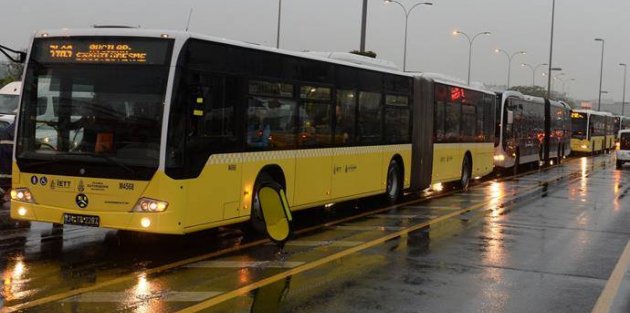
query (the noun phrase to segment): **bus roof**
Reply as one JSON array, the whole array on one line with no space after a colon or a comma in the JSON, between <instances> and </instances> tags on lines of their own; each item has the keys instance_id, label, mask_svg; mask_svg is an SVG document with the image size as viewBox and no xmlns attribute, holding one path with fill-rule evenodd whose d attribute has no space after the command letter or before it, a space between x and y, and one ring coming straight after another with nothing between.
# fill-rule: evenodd
<instances>
[{"instance_id":1,"label":"bus roof","mask_svg":"<svg viewBox=\"0 0 630 313\"><path fill-rule=\"evenodd\" d=\"M39 31L35 33L35 38L55 37L110 36L142 37L157 38L170 38L178 40L182 42L190 38L236 46L257 50L270 52L319 61L375 71L414 78L415 74L399 71L395 65L392 67L393 62L380 59L365 60L363 56L357 56L350 59L345 53L333 52L298 52L259 45L254 43L250 43L183 31L173 30L146 29L136 28L124 28L111 26L113 27L104 27L81 29L68 29L46 30ZM342 54L346 56L341 58Z\"/></svg>"},{"instance_id":2,"label":"bus roof","mask_svg":"<svg viewBox=\"0 0 630 313\"><path fill-rule=\"evenodd\" d=\"M599 111L587 109L574 109L573 112L589 114L605 116L613 116L613 114L606 112Z\"/></svg>"},{"instance_id":3,"label":"bus roof","mask_svg":"<svg viewBox=\"0 0 630 313\"><path fill-rule=\"evenodd\" d=\"M423 73L415 72L411 73L416 77L418 77L434 81L435 82L444 84L465 89L477 91L491 95L494 95L494 92L466 85L466 83L456 78L441 74L437 73Z\"/></svg>"}]
</instances>

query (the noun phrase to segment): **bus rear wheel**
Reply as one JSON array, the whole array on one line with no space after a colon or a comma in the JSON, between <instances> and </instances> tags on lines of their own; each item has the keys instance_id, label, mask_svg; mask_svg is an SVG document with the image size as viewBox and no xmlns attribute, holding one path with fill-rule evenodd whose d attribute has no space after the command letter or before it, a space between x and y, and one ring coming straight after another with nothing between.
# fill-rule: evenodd
<instances>
[{"instance_id":1,"label":"bus rear wheel","mask_svg":"<svg viewBox=\"0 0 630 313\"><path fill-rule=\"evenodd\" d=\"M398 163L396 160L391 160L388 169L387 183L386 192L386 196L387 200L390 205L396 204L400 199L402 195L402 185L403 185L400 165Z\"/></svg>"},{"instance_id":2,"label":"bus rear wheel","mask_svg":"<svg viewBox=\"0 0 630 313\"><path fill-rule=\"evenodd\" d=\"M463 191L467 191L469 190L472 173L472 163L471 159L469 155L466 155L462 163L462 169L460 181L460 186Z\"/></svg>"}]
</instances>

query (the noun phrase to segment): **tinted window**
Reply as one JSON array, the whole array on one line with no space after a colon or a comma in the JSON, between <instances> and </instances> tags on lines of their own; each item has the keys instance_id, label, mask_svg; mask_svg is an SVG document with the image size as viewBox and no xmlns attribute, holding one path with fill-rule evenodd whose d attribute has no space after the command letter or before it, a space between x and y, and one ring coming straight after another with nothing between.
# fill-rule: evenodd
<instances>
[{"instance_id":1,"label":"tinted window","mask_svg":"<svg viewBox=\"0 0 630 313\"><path fill-rule=\"evenodd\" d=\"M248 147L259 149L281 149L294 148L296 142L295 138L296 110L297 105L296 101L290 99L257 97L249 98L247 113L247 138L246 140Z\"/></svg>"},{"instance_id":2,"label":"tinted window","mask_svg":"<svg viewBox=\"0 0 630 313\"><path fill-rule=\"evenodd\" d=\"M630 150L630 133L622 133L622 134L620 138L620 149L623 150Z\"/></svg>"},{"instance_id":3,"label":"tinted window","mask_svg":"<svg viewBox=\"0 0 630 313\"><path fill-rule=\"evenodd\" d=\"M381 95L380 93L366 92L360 92L359 95L359 139L362 144L377 144L381 142L382 138L382 114Z\"/></svg>"},{"instance_id":4,"label":"tinted window","mask_svg":"<svg viewBox=\"0 0 630 313\"><path fill-rule=\"evenodd\" d=\"M442 85L436 84L435 91L434 121L434 142L442 142L444 139L444 114L445 106L447 95L447 88Z\"/></svg>"},{"instance_id":5,"label":"tinted window","mask_svg":"<svg viewBox=\"0 0 630 313\"><path fill-rule=\"evenodd\" d=\"M461 109L461 104L457 102L448 102L445 106L445 129L444 142L458 142L460 138L460 131Z\"/></svg>"},{"instance_id":6,"label":"tinted window","mask_svg":"<svg viewBox=\"0 0 630 313\"><path fill-rule=\"evenodd\" d=\"M572 134L572 138L581 139L586 139L587 134L587 130L588 118L587 114L575 112L571 113Z\"/></svg>"},{"instance_id":7,"label":"tinted window","mask_svg":"<svg viewBox=\"0 0 630 313\"><path fill-rule=\"evenodd\" d=\"M351 90L337 90L337 100L335 109L336 121L334 143L340 145L353 144L355 141L355 137L356 93Z\"/></svg>"},{"instance_id":8,"label":"tinted window","mask_svg":"<svg viewBox=\"0 0 630 313\"><path fill-rule=\"evenodd\" d=\"M462 107L462 140L468 142L474 141L474 137L476 132L476 108L471 105L464 104Z\"/></svg>"},{"instance_id":9,"label":"tinted window","mask_svg":"<svg viewBox=\"0 0 630 313\"><path fill-rule=\"evenodd\" d=\"M332 126L332 113L330 100L331 96L331 89L326 87L302 86L300 89L300 98L310 100L300 103L300 115L298 141L298 146L326 146L331 144Z\"/></svg>"}]
</instances>

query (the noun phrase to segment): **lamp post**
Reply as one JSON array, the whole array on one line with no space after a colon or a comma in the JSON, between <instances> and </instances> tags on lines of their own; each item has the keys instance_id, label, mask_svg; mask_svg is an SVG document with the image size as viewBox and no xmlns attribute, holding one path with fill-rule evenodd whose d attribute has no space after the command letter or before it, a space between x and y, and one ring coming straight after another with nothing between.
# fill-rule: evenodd
<instances>
[{"instance_id":1,"label":"lamp post","mask_svg":"<svg viewBox=\"0 0 630 313\"><path fill-rule=\"evenodd\" d=\"M365 52L366 32L367 9L368 4L368 0L363 0L362 9L361 30L360 48L359 51L361 52Z\"/></svg>"},{"instance_id":2,"label":"lamp post","mask_svg":"<svg viewBox=\"0 0 630 313\"><path fill-rule=\"evenodd\" d=\"M625 110L625 103L626 87L627 69L627 64L623 63L618 64L623 67L624 67L624 76L623 91L622 104L621 115L624 116Z\"/></svg>"},{"instance_id":3,"label":"lamp post","mask_svg":"<svg viewBox=\"0 0 630 313\"><path fill-rule=\"evenodd\" d=\"M487 36L491 35L491 32L482 32L475 34L472 38L467 34L466 33L461 31L455 30L454 32L453 30L453 35L457 36L458 35L463 35L468 40L469 44L469 48L468 69L468 73L467 84L470 85L471 69L472 48L474 41L478 36L483 35L487 35Z\"/></svg>"},{"instance_id":4,"label":"lamp post","mask_svg":"<svg viewBox=\"0 0 630 313\"><path fill-rule=\"evenodd\" d=\"M563 81L562 76L567 75L564 73L560 73L556 75L552 75L552 80L551 91L555 90L554 89L555 81L558 80Z\"/></svg>"},{"instance_id":5,"label":"lamp post","mask_svg":"<svg viewBox=\"0 0 630 313\"><path fill-rule=\"evenodd\" d=\"M604 56L604 52L605 40L601 38L596 38L593 40L601 42L602 46L601 58L600 77L599 89L598 98L598 111L600 111L601 107L602 84L603 78L603 74Z\"/></svg>"},{"instance_id":6,"label":"lamp post","mask_svg":"<svg viewBox=\"0 0 630 313\"><path fill-rule=\"evenodd\" d=\"M512 54L502 49L495 49L495 52L498 53L500 52L506 55L508 59L508 70L507 85L507 89L511 88L510 87L511 66L511 63L514 56L519 55L524 55L527 53L524 50L515 52Z\"/></svg>"},{"instance_id":7,"label":"lamp post","mask_svg":"<svg viewBox=\"0 0 630 313\"><path fill-rule=\"evenodd\" d=\"M279 48L280 46L280 36L281 20L281 16L282 0L278 0L278 12L277 29L276 48Z\"/></svg>"},{"instance_id":8,"label":"lamp post","mask_svg":"<svg viewBox=\"0 0 630 313\"><path fill-rule=\"evenodd\" d=\"M532 71L532 87L536 86L535 85L535 74L537 70L540 66L544 66L549 64L545 63L544 63L536 65L535 67L529 64L525 63L521 64L522 67L529 67Z\"/></svg>"},{"instance_id":9,"label":"lamp post","mask_svg":"<svg viewBox=\"0 0 630 313\"><path fill-rule=\"evenodd\" d=\"M554 36L555 14L555 0L553 0L552 3L551 21L550 38L550 47L549 54L548 69L548 73L552 73L553 67L553 50ZM547 87L547 98L549 99L551 96L551 74L548 76Z\"/></svg>"},{"instance_id":10,"label":"lamp post","mask_svg":"<svg viewBox=\"0 0 630 313\"><path fill-rule=\"evenodd\" d=\"M403 10L405 15L405 23L404 46L403 67L403 71L406 71L407 43L408 25L408 19L410 15L413 11L416 8L422 5L425 5L430 6L434 4L430 2L425 2L417 3L414 5L408 10L407 9L404 5L399 2L395 0L385 0L385 4L394 3L398 4Z\"/></svg>"}]
</instances>

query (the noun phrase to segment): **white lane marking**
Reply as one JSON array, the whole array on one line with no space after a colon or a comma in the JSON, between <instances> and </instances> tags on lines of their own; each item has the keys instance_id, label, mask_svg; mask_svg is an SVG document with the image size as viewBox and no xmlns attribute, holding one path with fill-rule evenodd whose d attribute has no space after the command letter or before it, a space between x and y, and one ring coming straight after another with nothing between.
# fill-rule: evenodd
<instances>
[{"instance_id":1,"label":"white lane marking","mask_svg":"<svg viewBox=\"0 0 630 313\"><path fill-rule=\"evenodd\" d=\"M592 313L599 313L610 312L612 303L617 295L625 273L630 263L630 242L629 240L619 260L609 278L592 311Z\"/></svg>"},{"instance_id":2,"label":"white lane marking","mask_svg":"<svg viewBox=\"0 0 630 313\"><path fill-rule=\"evenodd\" d=\"M184 266L190 268L273 268L290 269L301 265L306 262L288 261L203 261Z\"/></svg>"},{"instance_id":3,"label":"white lane marking","mask_svg":"<svg viewBox=\"0 0 630 313\"><path fill-rule=\"evenodd\" d=\"M399 231L405 228L406 227L388 226L348 226L343 225L339 226L335 226L331 227L332 229L350 231Z\"/></svg>"},{"instance_id":4,"label":"white lane marking","mask_svg":"<svg viewBox=\"0 0 630 313\"><path fill-rule=\"evenodd\" d=\"M60 301L61 302L76 302L83 303L87 302L94 303L119 303L123 301L139 301L158 300L168 302L200 302L223 293L221 292L187 292L167 291L167 292L151 294L151 293L134 295L127 292L91 292L71 297Z\"/></svg>"},{"instance_id":5,"label":"white lane marking","mask_svg":"<svg viewBox=\"0 0 630 313\"><path fill-rule=\"evenodd\" d=\"M328 241L290 241L286 243L286 246L291 246L314 247L329 246L334 247L352 247L364 243L360 241L342 241L330 240Z\"/></svg>"}]
</instances>

